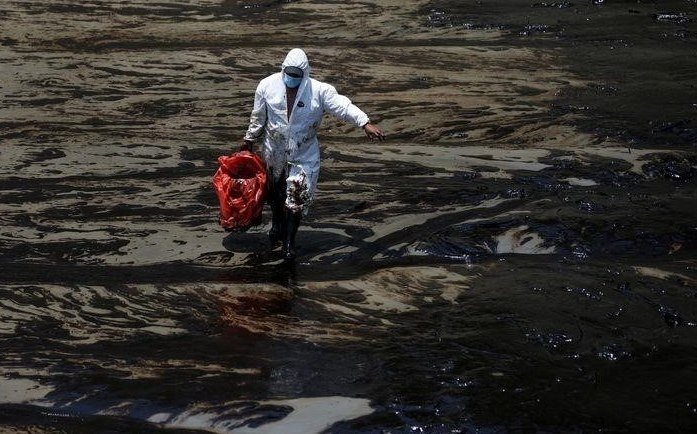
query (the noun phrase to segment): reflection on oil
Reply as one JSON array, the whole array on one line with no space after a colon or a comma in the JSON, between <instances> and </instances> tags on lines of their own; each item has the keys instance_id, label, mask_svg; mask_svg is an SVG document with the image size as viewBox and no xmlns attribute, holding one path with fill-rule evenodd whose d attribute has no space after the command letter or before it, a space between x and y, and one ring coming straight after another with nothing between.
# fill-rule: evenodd
<instances>
[{"instance_id":1,"label":"reflection on oil","mask_svg":"<svg viewBox=\"0 0 697 434\"><path fill-rule=\"evenodd\" d=\"M8 4L0 13L0 69L4 76L0 99L0 252L1 430L41 432L150 432L313 433L326 432L693 431L697 423L694 373L689 368L697 355L695 149L696 5L691 1L637 2L428 1L347 3L195 0L179 2L93 2L82 5L35 0ZM320 135L324 157L317 201L298 237L299 260L291 266L267 248L266 226L228 236L216 225L217 204L209 183L218 155L229 152L244 131L256 80L275 70L289 47L304 44L319 76L349 95L389 132L390 142L369 144L351 127L329 119Z\"/></svg>"}]
</instances>

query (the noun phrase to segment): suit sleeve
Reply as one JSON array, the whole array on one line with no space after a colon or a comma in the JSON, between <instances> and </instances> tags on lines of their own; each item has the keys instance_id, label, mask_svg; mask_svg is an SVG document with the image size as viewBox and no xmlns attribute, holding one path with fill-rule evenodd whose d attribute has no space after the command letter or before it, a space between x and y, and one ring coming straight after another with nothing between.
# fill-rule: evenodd
<instances>
[{"instance_id":1,"label":"suit sleeve","mask_svg":"<svg viewBox=\"0 0 697 434\"><path fill-rule=\"evenodd\" d=\"M334 116L346 122L352 123L359 127L362 127L370 121L368 116L345 96L339 94L334 87L330 85L326 85L326 88L323 93L323 104L325 110Z\"/></svg>"},{"instance_id":2,"label":"suit sleeve","mask_svg":"<svg viewBox=\"0 0 697 434\"><path fill-rule=\"evenodd\" d=\"M257 87L255 94L254 105L251 113L249 126L244 138L246 140L256 141L262 134L267 120L267 112L266 101L264 95L264 90L261 82Z\"/></svg>"}]
</instances>

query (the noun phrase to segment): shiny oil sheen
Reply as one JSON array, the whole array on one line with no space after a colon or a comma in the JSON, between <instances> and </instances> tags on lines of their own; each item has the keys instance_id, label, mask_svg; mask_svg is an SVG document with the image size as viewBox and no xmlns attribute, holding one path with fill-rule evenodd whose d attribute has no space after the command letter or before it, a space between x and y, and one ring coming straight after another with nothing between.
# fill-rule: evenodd
<instances>
[{"instance_id":1,"label":"shiny oil sheen","mask_svg":"<svg viewBox=\"0 0 697 434\"><path fill-rule=\"evenodd\" d=\"M61 2L35 0L3 3L0 13L0 223L0 431L49 433L215 432L219 433L692 432L697 425L697 278L696 267L697 5L694 1L517 1L299 2L190 0L174 2ZM267 251L266 225L230 235L217 226L217 204L210 182L218 156L237 148L246 127L257 81L274 71L287 50L302 43L313 61L313 74L354 99L389 136L385 144L369 143L360 131L330 119L321 131L323 163L316 204L298 234L299 257L295 265L281 265L279 251Z\"/></svg>"}]
</instances>

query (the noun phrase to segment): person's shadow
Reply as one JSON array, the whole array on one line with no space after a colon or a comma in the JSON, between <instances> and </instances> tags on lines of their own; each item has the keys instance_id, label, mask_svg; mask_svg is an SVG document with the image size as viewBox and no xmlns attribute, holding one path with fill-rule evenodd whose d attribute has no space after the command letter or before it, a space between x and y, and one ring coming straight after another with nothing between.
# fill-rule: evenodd
<instances>
[{"instance_id":1,"label":"person's shadow","mask_svg":"<svg viewBox=\"0 0 697 434\"><path fill-rule=\"evenodd\" d=\"M357 240L354 238L331 232L308 228L297 233L296 242L299 257L310 257L321 253L330 251L339 247L356 244ZM224 248L230 252L237 253L267 254L273 256L272 253L277 253L280 258L280 248L272 251L268 236L265 232L232 232L224 238L222 243Z\"/></svg>"},{"instance_id":2,"label":"person's shadow","mask_svg":"<svg viewBox=\"0 0 697 434\"><path fill-rule=\"evenodd\" d=\"M263 232L232 232L223 239L222 244L225 249L234 253L255 253L267 251L271 249L270 243L267 234Z\"/></svg>"},{"instance_id":3,"label":"person's shadow","mask_svg":"<svg viewBox=\"0 0 697 434\"><path fill-rule=\"evenodd\" d=\"M280 248L272 249L268 236L266 232L232 232L223 239L222 244L225 249L234 254L248 255L243 265L249 265L256 266L273 263L282 260L282 253Z\"/></svg>"},{"instance_id":4,"label":"person's shadow","mask_svg":"<svg viewBox=\"0 0 697 434\"><path fill-rule=\"evenodd\" d=\"M301 269L306 271L315 270L319 267L332 266L343 263L352 263L366 259L360 252L373 244L363 239L372 234L372 231L363 231L349 227L346 234L342 234L319 227L313 227L307 226L299 231L296 238L297 256L294 260L288 261L284 260L280 246L272 250L266 231L258 232L232 232L223 239L223 247L234 255L241 255L245 256L241 265L249 268L253 274L263 274L286 285L295 281Z\"/></svg>"}]
</instances>

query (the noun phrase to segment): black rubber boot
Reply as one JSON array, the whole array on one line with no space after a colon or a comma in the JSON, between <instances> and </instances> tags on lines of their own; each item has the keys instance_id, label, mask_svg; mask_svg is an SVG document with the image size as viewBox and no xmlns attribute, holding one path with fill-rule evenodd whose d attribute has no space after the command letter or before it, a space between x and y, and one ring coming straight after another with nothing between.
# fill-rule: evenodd
<instances>
[{"instance_id":1,"label":"black rubber boot","mask_svg":"<svg viewBox=\"0 0 697 434\"><path fill-rule=\"evenodd\" d=\"M275 248L280 246L285 237L285 216L284 209L283 205L279 206L278 207L276 203L272 203L272 225L268 235L271 248Z\"/></svg>"},{"instance_id":2,"label":"black rubber boot","mask_svg":"<svg viewBox=\"0 0 697 434\"><path fill-rule=\"evenodd\" d=\"M278 181L272 182L270 194L271 198L270 202L272 213L272 226L268 234L271 248L273 249L281 245L285 238L285 233L286 227L285 216L286 212L285 208L286 190L285 174L283 174Z\"/></svg>"},{"instance_id":3,"label":"black rubber boot","mask_svg":"<svg viewBox=\"0 0 697 434\"><path fill-rule=\"evenodd\" d=\"M302 215L301 211L296 213L286 210L286 230L283 247L283 255L285 260L293 260L297 257L295 246L295 239Z\"/></svg>"}]
</instances>

